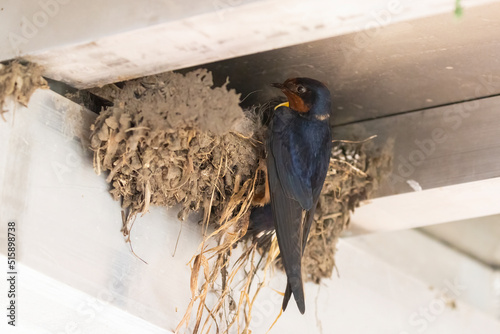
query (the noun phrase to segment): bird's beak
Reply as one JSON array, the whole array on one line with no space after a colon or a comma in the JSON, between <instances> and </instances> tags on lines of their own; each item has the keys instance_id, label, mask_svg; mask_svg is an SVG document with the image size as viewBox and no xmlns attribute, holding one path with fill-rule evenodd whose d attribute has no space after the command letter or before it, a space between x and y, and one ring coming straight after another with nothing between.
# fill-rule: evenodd
<instances>
[{"instance_id":1,"label":"bird's beak","mask_svg":"<svg viewBox=\"0 0 500 334\"><path fill-rule=\"evenodd\" d=\"M289 94L288 91L285 85L281 83L272 83L271 86L277 88L281 89L282 91L287 97L287 99ZM276 106L274 109L275 110L282 106L289 107L289 101L282 103Z\"/></svg>"},{"instance_id":2,"label":"bird's beak","mask_svg":"<svg viewBox=\"0 0 500 334\"><path fill-rule=\"evenodd\" d=\"M289 102L287 101L288 102L284 102L282 103L277 105L274 109L275 110L279 108L280 107L285 106L283 107L288 107L289 109L290 105L289 107Z\"/></svg>"}]
</instances>

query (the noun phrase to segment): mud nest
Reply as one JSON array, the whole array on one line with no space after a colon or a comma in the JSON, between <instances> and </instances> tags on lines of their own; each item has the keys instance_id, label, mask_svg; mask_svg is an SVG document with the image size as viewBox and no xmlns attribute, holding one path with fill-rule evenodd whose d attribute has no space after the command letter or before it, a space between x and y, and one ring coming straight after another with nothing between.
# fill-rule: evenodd
<instances>
[{"instance_id":1,"label":"mud nest","mask_svg":"<svg viewBox=\"0 0 500 334\"><path fill-rule=\"evenodd\" d=\"M47 81L42 76L43 69L41 66L31 63L22 63L16 60L5 65L0 63L0 116L5 121L4 113L6 113L5 104L10 96L16 102L26 107L27 107L31 96L36 89L40 88L44 89L48 88Z\"/></svg>"},{"instance_id":2,"label":"mud nest","mask_svg":"<svg viewBox=\"0 0 500 334\"><path fill-rule=\"evenodd\" d=\"M190 263L192 272L191 285L192 298L181 325L188 324L194 305L198 302L194 333L200 329L206 306L205 302L209 291L214 290L214 284L219 278L224 282L220 300L209 312L216 315L225 305L226 298L230 293L230 281L228 265L232 249L247 233L249 210L256 188L261 189L264 151L262 143L264 130L257 112L242 110L239 105L239 95L225 86L213 87L212 74L205 70L198 70L184 75L176 73L166 73L91 90L96 94L112 102L113 106L103 110L92 127L91 146L94 152L94 167L97 173L107 170L112 196L122 204L124 221L123 232L130 242L130 231L137 213L146 213L151 205L170 207L180 204L179 219L183 220L191 212L203 210L205 239ZM199 276L203 272L203 282L198 284ZM235 316L230 322L237 321Z\"/></svg>"},{"instance_id":3,"label":"mud nest","mask_svg":"<svg viewBox=\"0 0 500 334\"><path fill-rule=\"evenodd\" d=\"M387 152L390 146L382 148L375 148L369 138L361 141L336 141L333 146L329 169L316 212L314 224L311 230L304 256L303 263L306 280L318 283L324 278L331 277L335 264L335 254L337 241L342 232L347 228L350 221L350 215L359 205L361 201L368 199L379 184L388 174L392 162L391 157Z\"/></svg>"},{"instance_id":4,"label":"mud nest","mask_svg":"<svg viewBox=\"0 0 500 334\"><path fill-rule=\"evenodd\" d=\"M180 204L179 219L184 220L190 212L204 209L206 214L210 214L209 222L220 225L222 216L234 194L250 195L251 187L248 181L254 179L262 149L256 140L262 136L258 129L256 116L239 108L239 95L225 86L213 88L212 74L203 69L186 74L168 73L126 82L122 85L110 85L100 91L100 95L112 101L114 105L101 112L92 128L91 146L94 151L94 165L97 172L110 171L107 180L112 186L111 193L115 200L120 200L127 217L126 222L130 223L137 213L146 213L151 205L170 207ZM123 229L127 235L130 227L128 223Z\"/></svg>"},{"instance_id":5,"label":"mud nest","mask_svg":"<svg viewBox=\"0 0 500 334\"><path fill-rule=\"evenodd\" d=\"M191 262L191 300L177 331L184 325L191 325L190 318L194 313L196 318L190 333L207 332L215 326L217 332L227 332L235 325L238 332L248 332L253 301L263 285L262 281L252 288L253 279L259 270L265 273L279 261L277 242L272 238L264 245L257 243L247 232L251 206L264 204L265 159L264 144L266 128L262 121L266 110L272 110L272 106L242 111L238 94L225 86L213 87L212 74L204 69L184 74L166 73L103 87L92 92L112 102L113 106L103 110L92 127L91 146L94 152L94 167L97 173L107 172L113 198L120 201L123 209L124 234L130 242L130 231L137 214L147 212L151 205L169 207L180 205L178 216L181 221L191 212L203 210L204 240ZM329 170L304 257L305 274L308 280L318 282L325 277L330 277L333 269L336 239L349 223L349 214L362 200L367 198L381 177L381 171L389 161L364 142L337 142L334 146ZM208 306L207 295L215 291L216 301ZM244 273L244 279L236 284L237 273ZM237 244L242 245L238 254L234 249Z\"/></svg>"}]
</instances>

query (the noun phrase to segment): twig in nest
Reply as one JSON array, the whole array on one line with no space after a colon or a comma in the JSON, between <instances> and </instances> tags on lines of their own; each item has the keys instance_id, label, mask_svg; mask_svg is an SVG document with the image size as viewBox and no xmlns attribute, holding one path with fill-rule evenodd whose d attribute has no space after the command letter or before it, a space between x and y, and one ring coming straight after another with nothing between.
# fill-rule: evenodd
<instances>
[{"instance_id":1,"label":"twig in nest","mask_svg":"<svg viewBox=\"0 0 500 334\"><path fill-rule=\"evenodd\" d=\"M106 182L109 183L112 181L115 175L122 167L125 163L129 156L126 156L118 162L110 172L107 178L106 177Z\"/></svg>"},{"instance_id":2,"label":"twig in nest","mask_svg":"<svg viewBox=\"0 0 500 334\"><path fill-rule=\"evenodd\" d=\"M319 303L318 302L320 294L321 284L318 284L318 289L315 300L316 307L315 311L315 315L317 326L319 330L320 334L324 333L323 332L323 330L321 320L318 314L319 307Z\"/></svg>"},{"instance_id":3,"label":"twig in nest","mask_svg":"<svg viewBox=\"0 0 500 334\"><path fill-rule=\"evenodd\" d=\"M129 128L126 130L125 131L126 133L137 130L151 130L151 128L144 126L140 126L136 127L133 127Z\"/></svg>"},{"instance_id":4,"label":"twig in nest","mask_svg":"<svg viewBox=\"0 0 500 334\"><path fill-rule=\"evenodd\" d=\"M321 217L321 220L331 219L336 218L342 216L342 213L331 213L333 214L329 214Z\"/></svg>"},{"instance_id":5,"label":"twig in nest","mask_svg":"<svg viewBox=\"0 0 500 334\"><path fill-rule=\"evenodd\" d=\"M263 91L261 90L256 90L254 91L253 91L247 94L240 102L241 103L246 100L249 96L257 92Z\"/></svg>"},{"instance_id":6,"label":"twig in nest","mask_svg":"<svg viewBox=\"0 0 500 334\"><path fill-rule=\"evenodd\" d=\"M177 237L176 242L173 253L172 252L172 257L174 257L176 253L176 250L178 246L178 244L182 230L184 223L184 221L181 221L181 224L179 232Z\"/></svg>"},{"instance_id":7,"label":"twig in nest","mask_svg":"<svg viewBox=\"0 0 500 334\"><path fill-rule=\"evenodd\" d=\"M172 191L177 190L181 188L188 182L193 171L193 162L192 160L188 155L187 160L187 170L184 171L182 179L180 180L178 185L172 188L165 188L162 190L167 191Z\"/></svg>"},{"instance_id":8,"label":"twig in nest","mask_svg":"<svg viewBox=\"0 0 500 334\"><path fill-rule=\"evenodd\" d=\"M203 255L205 248L205 243L208 238L206 237L214 196L215 196L216 184L214 183L210 200L205 210L204 224L203 229L203 240L199 247L199 254L193 257L190 262L193 262L193 266L191 270L191 291L192 295L190 303L183 318L178 325L174 333L178 333L184 323L188 326L192 308L197 300L199 300L199 306L197 311L197 315L195 327L193 333L197 333L200 325L203 312L203 307L206 307L205 301L209 288L209 269L208 260ZM205 281L201 289L202 293L200 295L196 295L196 291L198 286L198 277L200 266L203 263L205 277ZM215 183L219 178L222 165L222 161L223 157L221 156L218 169L217 177L215 179Z\"/></svg>"},{"instance_id":9,"label":"twig in nest","mask_svg":"<svg viewBox=\"0 0 500 334\"><path fill-rule=\"evenodd\" d=\"M207 311L210 315L213 321L214 324L215 322L216 328L216 333L219 333L219 328L217 320L210 310L206 304L204 306ZM210 326L207 330L207 332L209 332L211 327Z\"/></svg>"},{"instance_id":10,"label":"twig in nest","mask_svg":"<svg viewBox=\"0 0 500 334\"><path fill-rule=\"evenodd\" d=\"M252 137L248 137L238 132L230 132L231 134L246 140L249 140L252 144L252 145L256 146L255 143L257 143L261 145L263 144L262 142Z\"/></svg>"},{"instance_id":11,"label":"twig in nest","mask_svg":"<svg viewBox=\"0 0 500 334\"><path fill-rule=\"evenodd\" d=\"M361 141L357 141L341 140L332 140L332 142L349 143L355 144L359 144L364 143L377 137L377 135L373 135Z\"/></svg>"},{"instance_id":12,"label":"twig in nest","mask_svg":"<svg viewBox=\"0 0 500 334\"><path fill-rule=\"evenodd\" d=\"M202 242L202 252L203 250L203 246L205 242L207 230L208 230L208 224L210 219L211 211L215 194L215 190L218 189L217 184L217 179L218 181L220 176L222 165L222 163L223 157L221 156L218 169L217 176L214 180L215 180L213 186L212 192L208 208L208 213L206 217L205 226L204 225L205 228L203 233L204 237L204 239Z\"/></svg>"},{"instance_id":13,"label":"twig in nest","mask_svg":"<svg viewBox=\"0 0 500 334\"><path fill-rule=\"evenodd\" d=\"M145 187L144 185L145 190L144 199L144 204L141 217L145 215L149 210L150 203L152 194L151 193L151 185L149 179L146 183Z\"/></svg>"},{"instance_id":14,"label":"twig in nest","mask_svg":"<svg viewBox=\"0 0 500 334\"><path fill-rule=\"evenodd\" d=\"M343 163L347 165L352 169L362 176L364 177L368 177L368 175L364 172L358 168L354 166L348 162L343 160L333 158L330 160L337 162Z\"/></svg>"},{"instance_id":15,"label":"twig in nest","mask_svg":"<svg viewBox=\"0 0 500 334\"><path fill-rule=\"evenodd\" d=\"M135 221L136 216L134 214L132 219L131 217L128 218L133 220L132 221L130 225L130 229L127 230L127 238L126 240L129 244L130 249L133 255L144 263L147 264L148 264L147 262L140 257L134 252L131 239L131 235L132 231ZM122 212L122 218L123 216L123 210ZM128 226L128 221L127 224Z\"/></svg>"}]
</instances>

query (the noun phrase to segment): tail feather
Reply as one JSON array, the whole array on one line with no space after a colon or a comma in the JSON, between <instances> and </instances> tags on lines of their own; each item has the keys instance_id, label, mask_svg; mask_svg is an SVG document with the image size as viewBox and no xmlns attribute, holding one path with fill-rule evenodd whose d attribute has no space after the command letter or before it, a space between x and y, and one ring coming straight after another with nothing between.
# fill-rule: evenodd
<instances>
[{"instance_id":1,"label":"tail feather","mask_svg":"<svg viewBox=\"0 0 500 334\"><path fill-rule=\"evenodd\" d=\"M290 284L289 284L287 280L287 284L283 300L282 306L282 310L285 311L292 293Z\"/></svg>"},{"instance_id":2,"label":"tail feather","mask_svg":"<svg viewBox=\"0 0 500 334\"><path fill-rule=\"evenodd\" d=\"M305 307L304 294L303 289L302 289L295 291L298 293L294 293L294 298L296 302L298 308L302 315L303 314L305 313ZM283 300L282 306L282 310L285 311L287 307L289 301L292 294L292 290L291 286L289 282L287 282L287 284Z\"/></svg>"}]
</instances>

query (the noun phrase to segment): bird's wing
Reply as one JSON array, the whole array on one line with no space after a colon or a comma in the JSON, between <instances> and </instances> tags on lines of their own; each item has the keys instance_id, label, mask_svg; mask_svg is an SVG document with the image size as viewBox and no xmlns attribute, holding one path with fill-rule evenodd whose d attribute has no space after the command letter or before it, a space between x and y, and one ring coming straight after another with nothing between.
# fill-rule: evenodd
<instances>
[{"instance_id":1,"label":"bird's wing","mask_svg":"<svg viewBox=\"0 0 500 334\"><path fill-rule=\"evenodd\" d=\"M301 312L305 312L304 295L301 274L301 261L325 176L328 168L329 160L329 153L327 159L315 159L309 151L308 145L292 146L301 142L293 137L293 115L289 109L282 107L279 114L275 115L268 143L268 174L272 200L272 208L278 241L284 266L288 279L282 307L284 311L292 292ZM325 139L321 147L325 148L327 153L331 151L330 129L327 127L320 133L315 134ZM306 210L305 217L302 216L303 210Z\"/></svg>"},{"instance_id":2,"label":"bird's wing","mask_svg":"<svg viewBox=\"0 0 500 334\"><path fill-rule=\"evenodd\" d=\"M291 124L293 117L287 107L283 112L273 118L273 124L268 143L268 156L267 160L272 209L281 256L288 280L287 289L283 303L285 309L292 292L300 311L304 313L305 307L301 267L301 262L303 251L304 228L303 223L303 210L310 210L313 204L313 197L310 179L308 166L311 162L308 156L310 152L301 152L299 147L294 147L293 143L297 141L291 139L293 128ZM302 146L307 148L307 144Z\"/></svg>"},{"instance_id":3,"label":"bird's wing","mask_svg":"<svg viewBox=\"0 0 500 334\"><path fill-rule=\"evenodd\" d=\"M312 210L307 211L305 215L304 223L302 226L302 236L301 238L302 244L300 247L302 251L301 253L301 257L303 256L308 237L312 224L314 217L315 210L318 202L319 196L315 200L311 209ZM282 307L283 311L286 310L287 305L292 293L292 287L290 283L291 282L287 282L286 290L285 290L283 302ZM305 309L305 305L300 306L298 301L297 304L303 315ZM304 300L304 297L302 295L301 300ZM294 242L299 242L299 240L294 240ZM296 296L295 291L293 296ZM279 235L279 233L276 234Z\"/></svg>"},{"instance_id":4,"label":"bird's wing","mask_svg":"<svg viewBox=\"0 0 500 334\"><path fill-rule=\"evenodd\" d=\"M271 197L272 211L276 229L276 233L282 261L287 275L289 288L293 294L299 308L303 314L305 308L303 286L301 274L301 268L302 248L301 241L303 237L302 230L302 208L298 202L286 195L280 183L275 158L271 150L268 153L268 175ZM284 308L289 300L284 300ZM290 294L284 297L289 298Z\"/></svg>"},{"instance_id":5,"label":"bird's wing","mask_svg":"<svg viewBox=\"0 0 500 334\"><path fill-rule=\"evenodd\" d=\"M326 128L321 146L328 153L323 157L326 159L316 159L315 164L316 168L312 180L312 194L313 204L310 210L306 213L304 221L303 236L302 243L303 241L303 252L304 252L310 230L314 219L314 215L316 210L319 199L328 170L330 162L330 153L332 148L330 131L329 128Z\"/></svg>"},{"instance_id":6,"label":"bird's wing","mask_svg":"<svg viewBox=\"0 0 500 334\"><path fill-rule=\"evenodd\" d=\"M287 197L296 200L304 210L310 210L313 203L313 191L311 183L311 154L306 143L301 143L297 138L293 139L294 133L290 126L294 118L290 109L282 106L280 109L284 109L282 113L274 117L270 141L268 144L268 151L272 152L276 169L277 175L284 193Z\"/></svg>"}]
</instances>

